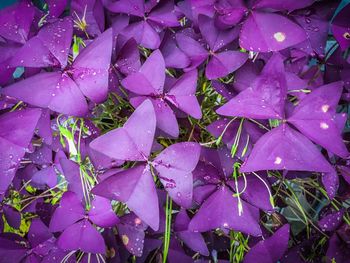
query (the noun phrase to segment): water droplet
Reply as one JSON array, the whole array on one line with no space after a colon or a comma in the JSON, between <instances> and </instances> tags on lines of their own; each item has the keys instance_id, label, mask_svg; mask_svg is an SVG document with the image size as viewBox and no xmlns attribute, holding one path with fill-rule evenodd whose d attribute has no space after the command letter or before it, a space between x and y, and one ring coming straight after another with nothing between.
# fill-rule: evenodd
<instances>
[{"instance_id":1,"label":"water droplet","mask_svg":"<svg viewBox=\"0 0 350 263\"><path fill-rule=\"evenodd\" d=\"M325 130L329 128L329 125L325 122L321 122L320 124L320 128Z\"/></svg>"},{"instance_id":2,"label":"water droplet","mask_svg":"<svg viewBox=\"0 0 350 263\"><path fill-rule=\"evenodd\" d=\"M330 107L329 105L325 104L324 106L323 104L321 108L324 113L328 112L328 111Z\"/></svg>"},{"instance_id":3,"label":"water droplet","mask_svg":"<svg viewBox=\"0 0 350 263\"><path fill-rule=\"evenodd\" d=\"M273 34L274 39L278 42L282 42L285 41L286 37L286 34L283 32L277 32Z\"/></svg>"},{"instance_id":4,"label":"water droplet","mask_svg":"<svg viewBox=\"0 0 350 263\"><path fill-rule=\"evenodd\" d=\"M124 245L127 245L129 243L129 239L127 235L122 235L122 241Z\"/></svg>"},{"instance_id":5,"label":"water droplet","mask_svg":"<svg viewBox=\"0 0 350 263\"><path fill-rule=\"evenodd\" d=\"M277 156L275 159L274 163L277 164L281 164L282 160L282 158Z\"/></svg>"}]
</instances>

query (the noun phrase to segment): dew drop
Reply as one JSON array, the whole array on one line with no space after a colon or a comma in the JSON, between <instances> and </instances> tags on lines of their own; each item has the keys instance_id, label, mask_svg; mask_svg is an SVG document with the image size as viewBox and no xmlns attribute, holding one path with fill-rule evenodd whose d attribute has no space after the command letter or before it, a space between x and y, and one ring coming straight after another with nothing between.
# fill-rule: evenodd
<instances>
[{"instance_id":1,"label":"dew drop","mask_svg":"<svg viewBox=\"0 0 350 263\"><path fill-rule=\"evenodd\" d=\"M323 122L320 123L320 128L325 130L329 128L329 125L327 123Z\"/></svg>"},{"instance_id":2,"label":"dew drop","mask_svg":"<svg viewBox=\"0 0 350 263\"><path fill-rule=\"evenodd\" d=\"M282 160L283 159L277 156L275 159L274 163L277 164L281 164Z\"/></svg>"},{"instance_id":3,"label":"dew drop","mask_svg":"<svg viewBox=\"0 0 350 263\"><path fill-rule=\"evenodd\" d=\"M124 245L127 245L129 243L129 239L127 235L122 235L122 241Z\"/></svg>"},{"instance_id":4,"label":"dew drop","mask_svg":"<svg viewBox=\"0 0 350 263\"><path fill-rule=\"evenodd\" d=\"M286 34L282 32L275 32L273 36L277 42L281 42L285 41L286 37Z\"/></svg>"},{"instance_id":5,"label":"dew drop","mask_svg":"<svg viewBox=\"0 0 350 263\"><path fill-rule=\"evenodd\" d=\"M321 108L324 113L328 112L328 111L330 107L329 105L325 104L324 106L323 104Z\"/></svg>"}]
</instances>

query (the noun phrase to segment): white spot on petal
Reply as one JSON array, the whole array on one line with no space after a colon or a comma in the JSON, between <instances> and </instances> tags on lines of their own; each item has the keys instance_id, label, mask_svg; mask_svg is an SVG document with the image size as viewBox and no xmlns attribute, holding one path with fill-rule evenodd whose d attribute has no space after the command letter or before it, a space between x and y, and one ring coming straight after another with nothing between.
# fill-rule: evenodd
<instances>
[{"instance_id":1,"label":"white spot on petal","mask_svg":"<svg viewBox=\"0 0 350 263\"><path fill-rule=\"evenodd\" d=\"M325 113L328 112L330 106L326 104L324 105L322 105L321 109L323 110L321 111Z\"/></svg>"},{"instance_id":2,"label":"white spot on petal","mask_svg":"<svg viewBox=\"0 0 350 263\"><path fill-rule=\"evenodd\" d=\"M282 32L275 32L273 36L277 42L283 42L286 38L286 34Z\"/></svg>"},{"instance_id":3,"label":"white spot on petal","mask_svg":"<svg viewBox=\"0 0 350 263\"><path fill-rule=\"evenodd\" d=\"M325 130L329 128L329 125L327 123L323 122L320 123L320 128Z\"/></svg>"},{"instance_id":4,"label":"white spot on petal","mask_svg":"<svg viewBox=\"0 0 350 263\"><path fill-rule=\"evenodd\" d=\"M274 163L277 164L281 164L282 160L281 158L277 156L275 159Z\"/></svg>"}]
</instances>

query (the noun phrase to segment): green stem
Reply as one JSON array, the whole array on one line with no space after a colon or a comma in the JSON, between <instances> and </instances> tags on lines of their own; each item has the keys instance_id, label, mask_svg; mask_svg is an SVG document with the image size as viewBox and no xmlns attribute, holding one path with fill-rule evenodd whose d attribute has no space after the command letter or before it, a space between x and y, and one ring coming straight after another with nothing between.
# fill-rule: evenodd
<instances>
[{"instance_id":1,"label":"green stem","mask_svg":"<svg viewBox=\"0 0 350 263\"><path fill-rule=\"evenodd\" d=\"M172 209L172 201L168 194L167 193L166 202L166 208L165 210L166 216L165 231L164 236L163 255L163 263L166 263L168 254L170 241L171 231L171 227Z\"/></svg>"}]
</instances>

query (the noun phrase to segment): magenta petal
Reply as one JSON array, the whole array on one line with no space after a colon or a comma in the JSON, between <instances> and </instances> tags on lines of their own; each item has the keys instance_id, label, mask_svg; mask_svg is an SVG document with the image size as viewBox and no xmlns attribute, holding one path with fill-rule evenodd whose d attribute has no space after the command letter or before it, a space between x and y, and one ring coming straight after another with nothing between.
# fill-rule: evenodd
<instances>
[{"instance_id":1,"label":"magenta petal","mask_svg":"<svg viewBox=\"0 0 350 263\"><path fill-rule=\"evenodd\" d=\"M187 214L186 210L183 209L177 214L174 226L176 233L177 231L177 236L189 247L194 251L198 252L203 255L208 257L209 253L209 252L204 239L200 233L196 232L192 232L187 229L190 222L190 219Z\"/></svg>"},{"instance_id":2,"label":"magenta petal","mask_svg":"<svg viewBox=\"0 0 350 263\"><path fill-rule=\"evenodd\" d=\"M227 30L219 30L215 25L214 19L207 16L201 15L198 18L198 24L201 34L208 44L211 51L215 52L222 48L226 46L231 42L238 37L238 31L236 28L232 28Z\"/></svg>"},{"instance_id":3,"label":"magenta petal","mask_svg":"<svg viewBox=\"0 0 350 263\"><path fill-rule=\"evenodd\" d=\"M110 200L109 200L105 198L96 196L92 202L92 206L89 212L88 213L89 219L95 224L101 227L111 227L115 225L119 222L119 218L116 215L112 208Z\"/></svg>"},{"instance_id":4,"label":"magenta petal","mask_svg":"<svg viewBox=\"0 0 350 263\"><path fill-rule=\"evenodd\" d=\"M313 141L330 151L344 158L350 155L343 141L334 117L337 105L341 95L343 83L341 82L333 82L335 83L328 84L318 88L304 98L295 109L292 116L287 120Z\"/></svg>"},{"instance_id":5,"label":"magenta petal","mask_svg":"<svg viewBox=\"0 0 350 263\"><path fill-rule=\"evenodd\" d=\"M51 108L51 110L70 115L81 116L85 115L87 112L87 104L83 95L77 86L68 76L55 72L49 72L45 73L40 73L36 75L15 83L1 90L1 93L22 100L35 106Z\"/></svg>"},{"instance_id":6,"label":"magenta petal","mask_svg":"<svg viewBox=\"0 0 350 263\"><path fill-rule=\"evenodd\" d=\"M58 66L59 62L55 59L43 42L37 37L33 37L23 46L22 46L9 62L9 65L14 68L18 66L38 68L45 67L54 66Z\"/></svg>"},{"instance_id":7,"label":"magenta petal","mask_svg":"<svg viewBox=\"0 0 350 263\"><path fill-rule=\"evenodd\" d=\"M68 1L66 0L56 1L58 0L46 0L46 2L48 5L49 13L50 17L56 18L60 16L63 12L64 11Z\"/></svg>"},{"instance_id":8,"label":"magenta petal","mask_svg":"<svg viewBox=\"0 0 350 263\"><path fill-rule=\"evenodd\" d=\"M145 9L145 4L143 0L122 0L115 2L107 1L106 4L106 8L116 13L124 13L130 15L138 16L141 17L144 15Z\"/></svg>"},{"instance_id":9,"label":"magenta petal","mask_svg":"<svg viewBox=\"0 0 350 263\"><path fill-rule=\"evenodd\" d=\"M254 10L244 23L240 35L240 46L251 51L261 52L278 51L302 42L307 38L305 31L299 26L284 16L273 13L266 13Z\"/></svg>"},{"instance_id":10,"label":"magenta petal","mask_svg":"<svg viewBox=\"0 0 350 263\"><path fill-rule=\"evenodd\" d=\"M19 163L24 155L29 144L33 136L36 126L41 114L41 110L37 109L26 109L24 110L6 113L0 116L0 174L2 175L0 178L0 193L4 193L12 181L18 167Z\"/></svg>"},{"instance_id":11,"label":"magenta petal","mask_svg":"<svg viewBox=\"0 0 350 263\"><path fill-rule=\"evenodd\" d=\"M289 233L289 225L287 224L282 227L277 231L271 237L261 241L251 248L244 258L244 263L253 263L257 262L268 263L273 263L277 261L282 258L288 247Z\"/></svg>"},{"instance_id":12,"label":"magenta petal","mask_svg":"<svg viewBox=\"0 0 350 263\"><path fill-rule=\"evenodd\" d=\"M34 174L32 178L32 182L35 184L38 184L37 188L46 188L48 185L51 189L51 187L55 187L57 184L57 174L55 170L54 166L50 166L43 168Z\"/></svg>"},{"instance_id":13,"label":"magenta petal","mask_svg":"<svg viewBox=\"0 0 350 263\"><path fill-rule=\"evenodd\" d=\"M158 33L157 32L148 22L144 21L139 21L141 22L136 22L131 24L125 28L122 32L122 34L127 36L128 38L132 37L136 40L138 44L146 48L155 49L157 49L160 45L160 38Z\"/></svg>"},{"instance_id":14,"label":"magenta petal","mask_svg":"<svg viewBox=\"0 0 350 263\"><path fill-rule=\"evenodd\" d=\"M302 51L310 53L314 51L321 55L321 54L325 54L325 49L327 41L329 29L329 21L322 17L315 15L308 16L304 16L296 17L296 21L303 27L307 34L308 40L298 45ZM302 47L306 45L306 48Z\"/></svg>"},{"instance_id":15,"label":"magenta petal","mask_svg":"<svg viewBox=\"0 0 350 263\"><path fill-rule=\"evenodd\" d=\"M17 235L13 234L10 235L12 236L6 237L0 237L0 245L1 243L0 249L1 263L8 263L7 259L12 259L10 260L16 263L22 262L22 260L26 255L28 251L26 247L24 246L28 245L28 244L25 239Z\"/></svg>"},{"instance_id":16,"label":"magenta petal","mask_svg":"<svg viewBox=\"0 0 350 263\"><path fill-rule=\"evenodd\" d=\"M192 263L194 262L191 256L186 255L181 246L175 238L173 238L170 240L170 244L168 258L169 263L179 263L177 262L186 263Z\"/></svg>"},{"instance_id":17,"label":"magenta petal","mask_svg":"<svg viewBox=\"0 0 350 263\"><path fill-rule=\"evenodd\" d=\"M181 76L173 85L171 89L166 97L166 99L170 102L176 107L187 113L193 117L199 119L202 117L200 106L196 97L195 94L197 86L197 71L193 70L186 73Z\"/></svg>"},{"instance_id":18,"label":"magenta petal","mask_svg":"<svg viewBox=\"0 0 350 263\"><path fill-rule=\"evenodd\" d=\"M241 21L241 20L245 15L247 11L245 4L242 0L218 0L220 1L216 1L215 6L218 15L216 18L216 25L221 28L226 28L235 25Z\"/></svg>"},{"instance_id":19,"label":"magenta petal","mask_svg":"<svg viewBox=\"0 0 350 263\"><path fill-rule=\"evenodd\" d=\"M330 238L328 248L326 253L326 257L328 261L328 262L332 262L332 260L338 263L338 262L343 263L348 263L349 261L349 255L350 257L349 251L347 247L346 243L336 231Z\"/></svg>"},{"instance_id":20,"label":"magenta petal","mask_svg":"<svg viewBox=\"0 0 350 263\"><path fill-rule=\"evenodd\" d=\"M289 125L282 124L282 125L263 135L255 145L246 162L241 167L241 172L249 172L263 170L279 170L283 169L301 171L312 171L325 172L332 171L332 167L326 160L314 144L301 134L288 126Z\"/></svg>"},{"instance_id":21,"label":"magenta petal","mask_svg":"<svg viewBox=\"0 0 350 263\"><path fill-rule=\"evenodd\" d=\"M171 0L167 1L164 1L158 4L156 9L152 10L148 17L149 20L156 23L161 26L170 27L175 27L180 26L180 24L176 15L174 11L174 2Z\"/></svg>"},{"instance_id":22,"label":"magenta petal","mask_svg":"<svg viewBox=\"0 0 350 263\"><path fill-rule=\"evenodd\" d=\"M171 108L164 100L160 99L151 99L152 103L153 103L157 121L157 127L166 133L174 137L178 137L179 133L179 128L177 120L175 114Z\"/></svg>"},{"instance_id":23,"label":"magenta petal","mask_svg":"<svg viewBox=\"0 0 350 263\"><path fill-rule=\"evenodd\" d=\"M10 112L0 115L0 137L5 140L11 143L21 147L26 148L30 142L33 136L35 128L40 117L42 112L40 109L32 108L29 108L18 111Z\"/></svg>"},{"instance_id":24,"label":"magenta petal","mask_svg":"<svg viewBox=\"0 0 350 263\"><path fill-rule=\"evenodd\" d=\"M6 205L3 206L3 211L6 221L10 226L14 228L19 229L21 224L21 213L16 209L10 206Z\"/></svg>"},{"instance_id":25,"label":"magenta petal","mask_svg":"<svg viewBox=\"0 0 350 263\"><path fill-rule=\"evenodd\" d=\"M81 52L75 60L73 64L73 78L76 83L84 95L93 101L99 103L103 101L107 98L108 86L108 80L112 49L112 29L108 29L84 49ZM94 64L90 62L94 60Z\"/></svg>"},{"instance_id":26,"label":"magenta petal","mask_svg":"<svg viewBox=\"0 0 350 263\"><path fill-rule=\"evenodd\" d=\"M350 25L348 17L350 6L348 3L335 17L332 22L331 30L335 38L338 42L342 50L344 50L350 46L350 40L349 35L350 29Z\"/></svg>"},{"instance_id":27,"label":"magenta petal","mask_svg":"<svg viewBox=\"0 0 350 263\"><path fill-rule=\"evenodd\" d=\"M232 196L235 195L226 186L222 186L206 200L191 221L189 225L189 230L203 232L218 228L231 229L255 236L261 235L261 230L259 224L259 210L242 200L242 214L239 216L237 197Z\"/></svg>"},{"instance_id":28,"label":"magenta petal","mask_svg":"<svg viewBox=\"0 0 350 263\"><path fill-rule=\"evenodd\" d=\"M158 230L159 226L159 214L158 199L152 175L148 166L143 165L139 165L111 176L97 185L92 191L94 194L126 203L128 207L146 223L155 230Z\"/></svg>"},{"instance_id":29,"label":"magenta petal","mask_svg":"<svg viewBox=\"0 0 350 263\"><path fill-rule=\"evenodd\" d=\"M322 182L329 198L332 199L335 197L339 187L339 178L336 170L334 168L329 172L323 173L322 176Z\"/></svg>"},{"instance_id":30,"label":"magenta petal","mask_svg":"<svg viewBox=\"0 0 350 263\"><path fill-rule=\"evenodd\" d=\"M207 184L209 185L197 186L193 189L193 199L197 204L201 204L212 194L216 191L217 187L218 186L211 184Z\"/></svg>"},{"instance_id":31,"label":"magenta petal","mask_svg":"<svg viewBox=\"0 0 350 263\"><path fill-rule=\"evenodd\" d=\"M135 161L137 160L141 161L144 160L143 156L141 155L132 139L128 134L126 130L122 128L118 128L107 133L97 138L90 143L90 147L94 150L102 153L113 159L126 160L131 160Z\"/></svg>"},{"instance_id":32,"label":"magenta petal","mask_svg":"<svg viewBox=\"0 0 350 263\"><path fill-rule=\"evenodd\" d=\"M127 89L135 93L140 95L161 94L163 90L165 79L165 64L164 59L160 51L156 50L150 55L146 61L141 67L137 73L130 75L122 81L122 85Z\"/></svg>"},{"instance_id":33,"label":"magenta petal","mask_svg":"<svg viewBox=\"0 0 350 263\"><path fill-rule=\"evenodd\" d=\"M68 183L68 190L75 193L79 199L80 200L82 201L84 197L84 194L82 186L81 175L80 168L78 164L72 161L67 159L61 158L60 161L59 159L63 174L65 178Z\"/></svg>"},{"instance_id":34,"label":"magenta petal","mask_svg":"<svg viewBox=\"0 0 350 263\"><path fill-rule=\"evenodd\" d=\"M70 2L70 8L71 14L78 14L72 17L78 16L80 19L84 16L87 24L86 30L87 34L94 37L99 36L104 30L104 19L105 21L104 12L103 6L100 0L75 0Z\"/></svg>"},{"instance_id":35,"label":"magenta petal","mask_svg":"<svg viewBox=\"0 0 350 263\"><path fill-rule=\"evenodd\" d=\"M160 49L164 57L166 67L175 68L185 68L189 66L190 62L190 60L188 56L180 49L179 48L176 43L175 35L168 33L166 33L161 44Z\"/></svg>"},{"instance_id":36,"label":"magenta petal","mask_svg":"<svg viewBox=\"0 0 350 263\"><path fill-rule=\"evenodd\" d=\"M139 257L143 254L144 243L145 235L145 230L147 229L147 225L142 222L141 219L136 216L132 213L125 215L121 218L121 223L117 227L119 236L121 239L123 244L130 253Z\"/></svg>"},{"instance_id":37,"label":"magenta petal","mask_svg":"<svg viewBox=\"0 0 350 263\"><path fill-rule=\"evenodd\" d=\"M284 11L285 10L290 12L295 10L304 8L314 3L314 0L301 0L297 1L291 0L278 1L270 0L258 0L254 6L254 8L260 9L269 8L276 10Z\"/></svg>"},{"instance_id":38,"label":"magenta petal","mask_svg":"<svg viewBox=\"0 0 350 263\"><path fill-rule=\"evenodd\" d=\"M37 36L48 49L54 58L59 62L61 67L63 68L67 65L70 48L72 39L73 29L73 24L71 18L63 18L65 19L60 19L54 23L49 24L42 28L39 32ZM60 1L63 2L65 1Z\"/></svg>"},{"instance_id":39,"label":"magenta petal","mask_svg":"<svg viewBox=\"0 0 350 263\"><path fill-rule=\"evenodd\" d=\"M48 109L44 110L42 110L42 114L38 122L37 127L38 131L38 135L43 139L43 142L49 145L51 145L52 141L51 118L50 120L50 110Z\"/></svg>"},{"instance_id":40,"label":"magenta petal","mask_svg":"<svg viewBox=\"0 0 350 263\"><path fill-rule=\"evenodd\" d=\"M218 109L216 113L226 116L236 116L259 119L282 119L284 115L284 109L287 87L284 67L282 57L277 53L273 55L265 66L262 72L249 87L245 89L227 103Z\"/></svg>"},{"instance_id":41,"label":"magenta petal","mask_svg":"<svg viewBox=\"0 0 350 263\"><path fill-rule=\"evenodd\" d=\"M4 38L15 42L22 43L26 42L35 13L34 5L25 1L23 1L15 5L13 5L1 10L0 15L0 35Z\"/></svg>"},{"instance_id":42,"label":"magenta petal","mask_svg":"<svg viewBox=\"0 0 350 263\"><path fill-rule=\"evenodd\" d=\"M65 229L69 226L73 224L84 217L85 213L81 202L78 198L75 193L71 192L65 192L62 196L59 207L55 211L51 219L49 229L50 227L50 231L55 232L61 231Z\"/></svg>"},{"instance_id":43,"label":"magenta petal","mask_svg":"<svg viewBox=\"0 0 350 263\"><path fill-rule=\"evenodd\" d=\"M140 69L141 65L140 58L140 54L136 42L133 38L128 40L120 50L118 56L116 60L115 67L121 72L126 75L129 75L136 72Z\"/></svg>"},{"instance_id":44,"label":"magenta petal","mask_svg":"<svg viewBox=\"0 0 350 263\"><path fill-rule=\"evenodd\" d=\"M244 188L244 181L242 177L239 177L238 184L239 182L239 191L243 193L241 195L242 199L259 208L266 211L273 211L274 207L272 207L270 200L269 189L267 189L267 187L271 188L268 182L265 177L267 177L260 174L259 175L262 180L266 183L263 183L256 175L250 174L251 175L246 175L246 181L247 181L245 190L242 192L242 191ZM232 186L231 184L232 189L236 189L235 188L232 180Z\"/></svg>"},{"instance_id":45,"label":"magenta petal","mask_svg":"<svg viewBox=\"0 0 350 263\"><path fill-rule=\"evenodd\" d=\"M34 218L31 223L30 228L28 234L28 239L30 243L32 248L33 248L42 243L46 241L52 237L52 233L50 232L48 228L40 219L36 218Z\"/></svg>"},{"instance_id":46,"label":"magenta petal","mask_svg":"<svg viewBox=\"0 0 350 263\"><path fill-rule=\"evenodd\" d=\"M318 221L318 225L321 227L322 231L334 231L342 224L344 212L344 209L341 209L341 210L328 214Z\"/></svg>"},{"instance_id":47,"label":"magenta petal","mask_svg":"<svg viewBox=\"0 0 350 263\"><path fill-rule=\"evenodd\" d=\"M183 142L185 143L177 143L168 147L157 156L153 163L154 167L158 171L160 180L173 200L180 205L187 208L192 204L192 199L193 181L192 172L198 163L200 152L200 146L196 143Z\"/></svg>"},{"instance_id":48,"label":"magenta petal","mask_svg":"<svg viewBox=\"0 0 350 263\"><path fill-rule=\"evenodd\" d=\"M93 227L89 221L85 219L68 227L60 236L57 243L60 248L66 250L80 250L84 252L91 253L98 253L105 254L105 243L103 238L101 234Z\"/></svg>"},{"instance_id":49,"label":"magenta petal","mask_svg":"<svg viewBox=\"0 0 350 263\"><path fill-rule=\"evenodd\" d=\"M165 80L165 64L164 59L160 51L159 50L155 50L148 58L144 64L142 66L139 71L142 74L149 80L154 90L159 93L162 93Z\"/></svg>"},{"instance_id":50,"label":"magenta petal","mask_svg":"<svg viewBox=\"0 0 350 263\"><path fill-rule=\"evenodd\" d=\"M194 69L205 61L209 55L207 50L198 42L189 36L183 33L177 33L176 36L176 40L179 47L186 55L190 58L191 62L189 69Z\"/></svg>"},{"instance_id":51,"label":"magenta petal","mask_svg":"<svg viewBox=\"0 0 350 263\"><path fill-rule=\"evenodd\" d=\"M124 129L126 130L128 134L136 145L139 151L144 157L149 157L153 143L155 131L156 123L156 118L154 108L152 105L151 101L147 100L137 107L137 108L124 125ZM143 121L147 119L147 122Z\"/></svg>"},{"instance_id":52,"label":"magenta petal","mask_svg":"<svg viewBox=\"0 0 350 263\"><path fill-rule=\"evenodd\" d=\"M91 148L108 156L114 159L121 160L144 161L149 156L153 142L156 125L156 119L153 107L151 101L147 100L141 104L129 118L124 127L113 130L97 138L90 143ZM149 121L144 122L145 118Z\"/></svg>"},{"instance_id":53,"label":"magenta petal","mask_svg":"<svg viewBox=\"0 0 350 263\"><path fill-rule=\"evenodd\" d=\"M223 51L223 52L215 54L211 57L207 65L205 75L206 73L206 77L210 80L220 78L225 76L236 70L244 64L248 58L247 54L237 51Z\"/></svg>"}]
</instances>

